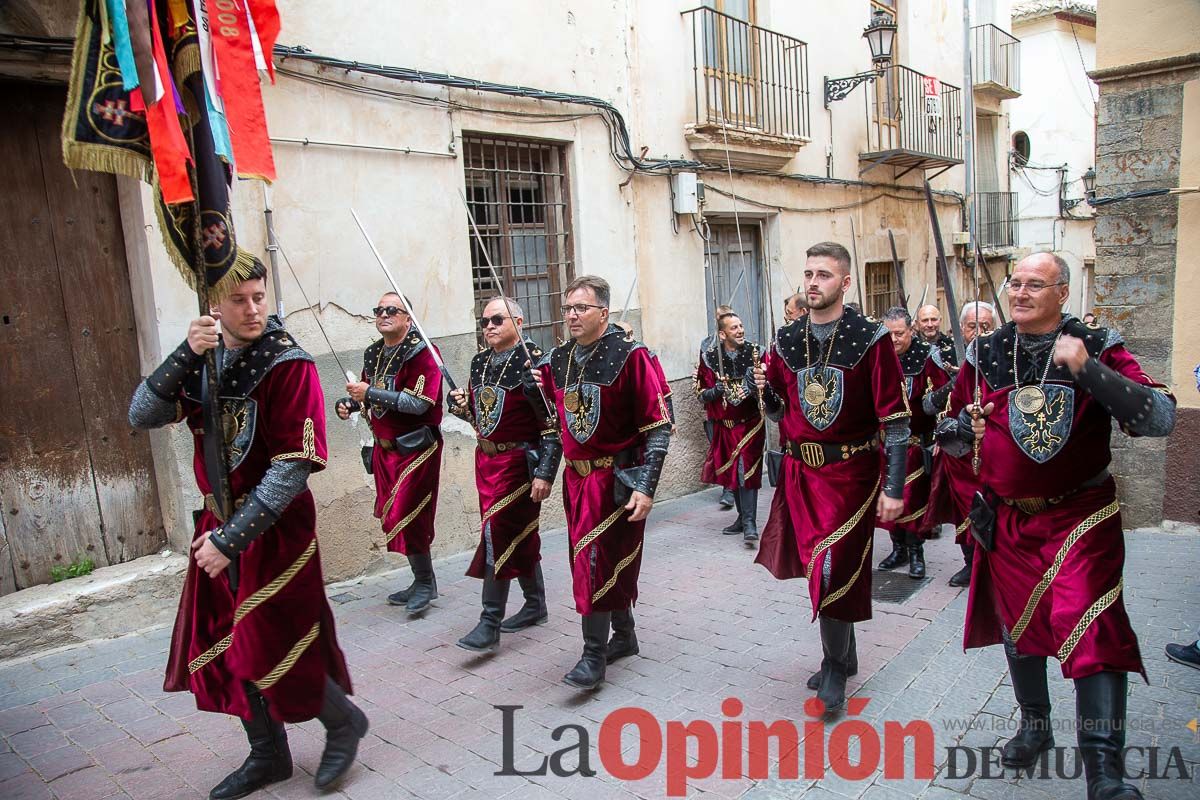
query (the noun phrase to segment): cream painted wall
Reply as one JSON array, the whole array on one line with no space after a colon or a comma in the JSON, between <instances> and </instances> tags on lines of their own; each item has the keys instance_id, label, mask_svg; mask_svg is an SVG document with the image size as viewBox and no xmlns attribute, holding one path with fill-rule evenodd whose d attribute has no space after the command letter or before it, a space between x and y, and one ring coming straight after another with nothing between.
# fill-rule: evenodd
<instances>
[{"instance_id":1,"label":"cream painted wall","mask_svg":"<svg viewBox=\"0 0 1200 800\"><path fill-rule=\"evenodd\" d=\"M459 376L475 342L467 217L457 194L463 184L462 135L474 131L563 142L569 166L575 273L600 273L613 285L614 306L638 280L631 305L646 342L659 353L670 380L686 381L694 365L696 346L707 330L702 243L686 217L673 218L665 177L627 174L609 155L609 132L596 115L551 122L493 112L587 112L586 108L333 73L329 77L415 96L407 100L364 95L282 75L263 92L272 135L428 150L446 157L282 144L274 148L279 177L271 191L278 237L336 348L352 370L375 332L367 313L387 286L348 211L356 208L431 335L438 339ZM283 1L281 44L303 44L320 54L602 97L625 115L635 153L645 146L650 157L690 157L683 130L694 118L690 23L680 14L694 2L651 0L544 2L346 3ZM828 238L849 244L851 215L855 215L860 262L888 259L886 231L893 228L914 304L923 286L935 285L931 235L921 195L782 179L777 177L736 176L732 189L769 207L737 204L743 223L762 219L769 234L773 308L800 281L806 246ZM866 139L865 86L826 113L821 105L822 78L868 70L870 56L860 33L868 18L868 0L827 4L818 13L790 0L760 0L760 24L807 41L812 139L783 171L825 178L827 148L832 148L834 178L857 180ZM374 535L367 487L357 457L355 433L330 417L330 468L314 478L327 574L341 578L389 563L367 546ZM163 251L149 192L144 189L128 198L123 214L144 230L140 268L144 358L150 362L182 340L196 302ZM957 0L903 3L901 63L961 86L961 20ZM437 554L469 548L477 535L470 432L448 423ZM318 359L330 406L340 391L336 367L290 272L280 274L288 326ZM195 507L188 439L179 433L156 450L168 510ZM262 185L248 180L234 187L235 216L240 244L265 258ZM946 242L961 227L957 204L938 202ZM705 213L730 219L736 210L730 200L710 191ZM935 187L962 191L963 170L955 167L935 180ZM186 513L167 511L174 541L186 541ZM714 187L731 189L728 175L710 171L702 177ZM865 177L883 183L892 181L892 169L880 167ZM285 62L284 68L314 75L312 65ZM433 98L485 111L424 104ZM686 444L679 440L671 458L688 458ZM876 198L850 210L820 211ZM681 491L693 478L691 470L677 482ZM918 172L902 183L919 186Z\"/></svg>"},{"instance_id":2,"label":"cream painted wall","mask_svg":"<svg viewBox=\"0 0 1200 800\"><path fill-rule=\"evenodd\" d=\"M1009 102L1011 132L1025 131L1031 140L1030 164L1045 166L1066 165L1067 198L1083 197L1082 174L1095 163L1095 87L1085 72L1095 67L1095 28L1076 23L1073 37L1070 23L1050 15L1014 23L1014 35L1021 39L1022 97ZM1057 188L1061 173L1049 170L1031 169L1013 171L1011 183L1019 198L1020 246L1034 250L1053 249L1061 254L1071 267L1071 295L1067 310L1080 315L1085 302L1084 259L1095 259L1092 220L1068 220L1060 218ZM1091 217L1091 208L1081 203L1066 213ZM1038 193L1047 190L1056 191L1051 197Z\"/></svg>"},{"instance_id":3,"label":"cream painted wall","mask_svg":"<svg viewBox=\"0 0 1200 800\"><path fill-rule=\"evenodd\" d=\"M1200 3L1192 0L1097 0L1098 42L1098 58L1096 68L1100 70L1168 58L1197 52L1200 48Z\"/></svg>"},{"instance_id":4,"label":"cream painted wall","mask_svg":"<svg viewBox=\"0 0 1200 800\"><path fill-rule=\"evenodd\" d=\"M1192 372L1200 362L1200 317L1194 312L1200 305L1200 270L1196 270L1196 254L1200 252L1200 194L1184 194L1179 196L1175 282L1175 312L1173 316L1172 387L1181 407L1200 408L1200 392L1196 392L1196 381ZM1200 186L1200 79L1184 84L1184 92L1179 186Z\"/></svg>"}]
</instances>

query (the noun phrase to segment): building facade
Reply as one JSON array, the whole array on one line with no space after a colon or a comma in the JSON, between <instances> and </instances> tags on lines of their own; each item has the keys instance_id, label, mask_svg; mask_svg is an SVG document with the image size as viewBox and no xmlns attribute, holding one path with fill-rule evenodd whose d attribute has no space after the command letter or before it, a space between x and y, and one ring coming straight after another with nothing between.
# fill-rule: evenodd
<instances>
[{"instance_id":1,"label":"building facade","mask_svg":"<svg viewBox=\"0 0 1200 800\"><path fill-rule=\"evenodd\" d=\"M972 291L964 245L963 24L961 3L950 0L854 0L812 9L786 0L707 0L703 2L514 2L498 6L455 0L439 4L280 2L283 45L305 48L276 54L277 82L263 89L279 177L268 193L257 181L234 187L238 243L265 257L264 209L271 204L278 241L278 295L287 325L316 357L327 389L331 465L313 479L328 577L339 579L386 566L358 453L359 432L331 415L345 382L316 324L318 318L343 363L356 369L375 332L368 311L389 286L349 213L356 210L454 374L462 376L477 345L479 303L500 288L522 300L533 337L548 346L564 335L558 310L561 287L575 275L597 273L612 283L614 308L659 355L674 390L678 427L660 497L696 490L706 442L689 380L716 303L733 302L753 339L765 342L781 319L781 301L800 283L806 247L823 239L843 242L857 257L851 298L875 314L899 302L901 276L909 307L944 299L921 179L930 179L957 300ZM105 218L119 228L131 317L125 345L144 375L182 339L196 304L162 249L150 191L132 181L99 179L113 187ZM979 113L994 123L980 191L1008 194L1006 104L1019 94L1007 2L979 2L974 91ZM160 431L143 448L153 467L138 489L162 522L156 529L177 550L186 544L196 498L190 476L190 436ZM472 470L473 434L448 416L436 553L473 547L479 526ZM896 25L894 54L888 66L838 99L825 103L825 79L860 75L873 69L863 31L876 13ZM50 99L64 75L58 56L29 59L28 48L6 48L0 65L9 76L42 80ZM984 252L998 285L1016 244L1016 215L1002 202L980 225L998 222ZM505 285L495 286L471 237L465 197ZM137 375L121 375L120 392L131 392ZM562 518L548 502L547 526ZM890 231L901 270L893 269Z\"/></svg>"},{"instance_id":2,"label":"building facade","mask_svg":"<svg viewBox=\"0 0 1200 800\"><path fill-rule=\"evenodd\" d=\"M1195 477L1200 471L1196 443L1200 428L1200 399L1193 370L1200 364L1200 320L1194 311L1200 299L1200 278L1192 265L1200 248L1200 195L1190 194L1132 197L1096 206L1096 304L1103 319L1116 325L1150 374L1170 383L1179 401L1177 429L1168 440L1133 440L1118 436L1115 469L1122 478L1122 499L1130 525L1153 524L1164 518L1196 523L1200 496ZM1097 11L1096 66L1090 75L1100 88L1096 132L1096 198L1200 185L1200 6L1190 0L1165 0L1151 4L1125 0L1098 0Z\"/></svg>"},{"instance_id":3,"label":"building facade","mask_svg":"<svg viewBox=\"0 0 1200 800\"><path fill-rule=\"evenodd\" d=\"M1095 165L1095 123L1097 89L1086 73L1095 67L1096 12L1094 0L1032 0L1016 4L1013 11L1013 32L1021 41L1023 95L1010 104L1012 131L1008 153L1012 187L1018 199L1019 234L1022 247L1028 251L1051 250L1060 253L1071 267L1071 294L1067 309L1080 317L1095 306L1093 211L1086 202L1083 175Z\"/></svg>"}]
</instances>

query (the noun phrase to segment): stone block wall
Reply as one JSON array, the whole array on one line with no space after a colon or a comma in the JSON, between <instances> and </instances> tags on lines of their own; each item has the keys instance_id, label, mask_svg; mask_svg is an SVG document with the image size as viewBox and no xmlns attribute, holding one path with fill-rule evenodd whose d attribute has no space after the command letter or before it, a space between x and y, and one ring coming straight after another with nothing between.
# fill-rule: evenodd
<instances>
[{"instance_id":1,"label":"stone block wall","mask_svg":"<svg viewBox=\"0 0 1200 800\"><path fill-rule=\"evenodd\" d=\"M1174 196L1136 199L1097 207L1095 230L1096 254L1095 281L1096 307L1102 323L1118 329L1149 375L1167 384L1171 379L1178 203ZM1184 83L1200 76L1200 68L1194 67L1098 76L1100 99L1097 109L1096 150L1096 195L1102 197L1152 188L1167 188L1179 185ZM1156 525L1163 519L1164 498L1168 493L1166 462L1168 439L1131 439L1114 430L1112 472L1117 476L1125 527Z\"/></svg>"}]
</instances>

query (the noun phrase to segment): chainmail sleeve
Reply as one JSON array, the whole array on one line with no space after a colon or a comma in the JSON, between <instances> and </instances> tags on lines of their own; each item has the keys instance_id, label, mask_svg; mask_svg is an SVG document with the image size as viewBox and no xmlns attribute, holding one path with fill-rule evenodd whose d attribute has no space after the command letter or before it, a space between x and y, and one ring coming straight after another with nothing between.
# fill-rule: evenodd
<instances>
[{"instance_id":1,"label":"chainmail sleeve","mask_svg":"<svg viewBox=\"0 0 1200 800\"><path fill-rule=\"evenodd\" d=\"M128 416L129 423L134 428L140 430L149 430L159 428L171 424L177 420L179 412L177 402L166 400L152 392L144 380L137 387L131 400Z\"/></svg>"}]
</instances>

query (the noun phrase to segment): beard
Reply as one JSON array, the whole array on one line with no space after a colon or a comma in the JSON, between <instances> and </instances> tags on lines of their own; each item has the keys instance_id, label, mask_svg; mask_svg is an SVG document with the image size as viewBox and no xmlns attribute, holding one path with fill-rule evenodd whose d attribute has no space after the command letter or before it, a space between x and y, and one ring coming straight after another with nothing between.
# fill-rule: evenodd
<instances>
[{"instance_id":1,"label":"beard","mask_svg":"<svg viewBox=\"0 0 1200 800\"><path fill-rule=\"evenodd\" d=\"M836 304L840 296L839 292L828 295L822 295L818 301L813 301L810 295L808 298L809 310L823 310L831 307Z\"/></svg>"}]
</instances>

